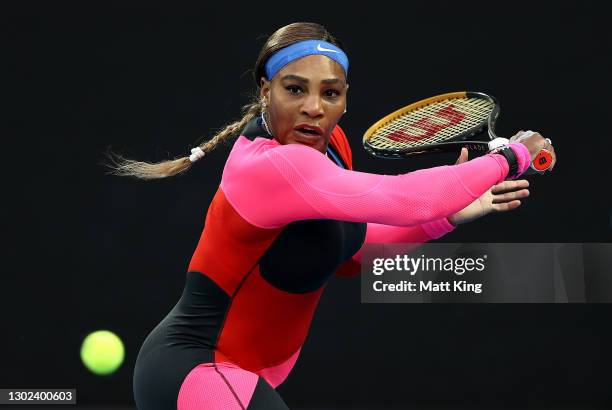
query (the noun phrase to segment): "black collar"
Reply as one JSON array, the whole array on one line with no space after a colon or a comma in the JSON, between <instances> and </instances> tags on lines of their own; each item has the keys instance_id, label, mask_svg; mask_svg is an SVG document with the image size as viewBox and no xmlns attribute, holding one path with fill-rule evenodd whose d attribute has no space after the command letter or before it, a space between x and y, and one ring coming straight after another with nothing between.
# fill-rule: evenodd
<instances>
[{"instance_id":1,"label":"black collar","mask_svg":"<svg viewBox=\"0 0 612 410\"><path fill-rule=\"evenodd\" d=\"M256 138L259 137L271 139L273 138L265 129L262 120L261 115L257 115L248 123L241 134L247 138L252 141ZM342 168L347 169L349 168L344 162L339 154L338 154L336 149L329 143L327 151L328 157L335 163Z\"/></svg>"},{"instance_id":2,"label":"black collar","mask_svg":"<svg viewBox=\"0 0 612 410\"><path fill-rule=\"evenodd\" d=\"M253 140L258 137L261 137L271 139L273 138L265 129L263 126L261 115L257 115L247 124L242 133L245 137L252 141Z\"/></svg>"}]
</instances>

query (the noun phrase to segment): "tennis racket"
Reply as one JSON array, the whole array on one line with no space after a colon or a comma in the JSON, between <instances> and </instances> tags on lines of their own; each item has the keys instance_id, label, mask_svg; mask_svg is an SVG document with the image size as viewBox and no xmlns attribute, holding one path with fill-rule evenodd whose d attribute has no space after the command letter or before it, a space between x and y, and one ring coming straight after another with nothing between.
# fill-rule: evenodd
<instances>
[{"instance_id":1,"label":"tennis racket","mask_svg":"<svg viewBox=\"0 0 612 410\"><path fill-rule=\"evenodd\" d=\"M472 151L488 152L509 143L509 139L496 137L495 124L500 112L499 102L493 97L481 92L464 92L442 94L419 101L393 112L375 123L365 133L363 139L364 148L374 156L382 158L403 158L411 156L437 152L459 152L463 146ZM542 149L530 165L529 173L542 173L552 165L552 156L549 150ZM477 140L486 132L488 141Z\"/></svg>"}]
</instances>

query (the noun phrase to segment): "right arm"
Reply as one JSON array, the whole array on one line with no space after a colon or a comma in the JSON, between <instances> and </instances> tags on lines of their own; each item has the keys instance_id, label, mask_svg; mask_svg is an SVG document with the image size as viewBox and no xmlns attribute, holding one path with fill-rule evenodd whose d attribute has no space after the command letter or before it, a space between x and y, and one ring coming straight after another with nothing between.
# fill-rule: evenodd
<instances>
[{"instance_id":1,"label":"right arm","mask_svg":"<svg viewBox=\"0 0 612 410\"><path fill-rule=\"evenodd\" d=\"M239 137L225 166L221 186L229 201L239 214L251 224L264 228L277 228L294 221L308 219L330 219L358 222L368 222L398 226L414 226L446 217L464 208L494 185L504 180L508 172L508 164L504 157L498 154L489 154L459 165L435 167L395 176L381 175L345 170L335 165L321 153L309 147L299 144L281 145L274 140L256 139L252 142L244 137ZM521 144L513 144L519 158L529 157L529 151Z\"/></svg>"}]
</instances>

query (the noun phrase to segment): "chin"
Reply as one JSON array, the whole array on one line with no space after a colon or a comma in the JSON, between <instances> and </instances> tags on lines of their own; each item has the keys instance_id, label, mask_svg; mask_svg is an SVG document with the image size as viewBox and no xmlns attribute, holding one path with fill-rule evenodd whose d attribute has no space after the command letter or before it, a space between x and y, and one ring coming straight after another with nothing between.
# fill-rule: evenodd
<instances>
[{"instance_id":1,"label":"chin","mask_svg":"<svg viewBox=\"0 0 612 410\"><path fill-rule=\"evenodd\" d=\"M323 144L319 142L310 143L308 142L298 142L303 145L308 146L314 149L324 153L326 152L326 146Z\"/></svg>"}]
</instances>

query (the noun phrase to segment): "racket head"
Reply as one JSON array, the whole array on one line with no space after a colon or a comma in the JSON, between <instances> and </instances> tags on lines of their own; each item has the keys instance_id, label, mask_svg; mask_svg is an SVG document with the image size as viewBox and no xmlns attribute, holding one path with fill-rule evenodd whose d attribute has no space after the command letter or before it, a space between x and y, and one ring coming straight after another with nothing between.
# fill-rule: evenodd
<instances>
[{"instance_id":1,"label":"racket head","mask_svg":"<svg viewBox=\"0 0 612 410\"><path fill-rule=\"evenodd\" d=\"M435 96L416 102L393 112L373 124L365 133L363 137L363 146L372 155L383 158L402 158L425 153L447 151L458 151L461 147L458 142L467 140L486 131L489 139L497 138L494 131L496 122L500 109L498 101L492 96L482 92L460 91ZM472 149L484 151L488 150L486 143L478 143L474 141Z\"/></svg>"}]
</instances>

